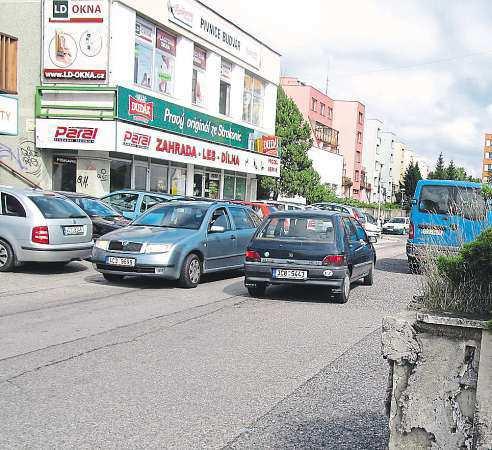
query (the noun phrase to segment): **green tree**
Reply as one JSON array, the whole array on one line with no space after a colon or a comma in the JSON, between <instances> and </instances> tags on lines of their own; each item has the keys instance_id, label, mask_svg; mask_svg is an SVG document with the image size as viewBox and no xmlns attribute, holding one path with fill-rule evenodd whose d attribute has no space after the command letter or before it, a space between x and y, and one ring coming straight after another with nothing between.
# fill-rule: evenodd
<instances>
[{"instance_id":1,"label":"green tree","mask_svg":"<svg viewBox=\"0 0 492 450\"><path fill-rule=\"evenodd\" d=\"M280 194L290 197L299 195L309 199L313 196L312 190L316 188L315 197L318 198L322 189L319 175L312 166L312 162L308 156L307 152L312 145L311 130L310 125L304 119L294 101L287 96L281 87L278 88L276 120L276 134L281 140L281 161L280 178L266 177L260 177L260 184L263 189L269 191L275 200Z\"/></svg>"},{"instance_id":2,"label":"green tree","mask_svg":"<svg viewBox=\"0 0 492 450\"><path fill-rule=\"evenodd\" d=\"M434 179L441 180L446 179L446 172L443 155L442 152L439 155L434 171L430 172L428 178L430 179Z\"/></svg>"},{"instance_id":3,"label":"green tree","mask_svg":"<svg viewBox=\"0 0 492 450\"><path fill-rule=\"evenodd\" d=\"M446 177L446 179L451 180L457 180L458 178L458 174L457 169L454 164L454 162L455 161L451 160L448 165L445 171Z\"/></svg>"},{"instance_id":4,"label":"green tree","mask_svg":"<svg viewBox=\"0 0 492 450\"><path fill-rule=\"evenodd\" d=\"M417 182L422 179L422 177L418 163L417 161L414 165L411 161L404 174L403 182L401 185L402 192L404 188L404 196L403 200L406 206L408 207L415 193Z\"/></svg>"}]
</instances>

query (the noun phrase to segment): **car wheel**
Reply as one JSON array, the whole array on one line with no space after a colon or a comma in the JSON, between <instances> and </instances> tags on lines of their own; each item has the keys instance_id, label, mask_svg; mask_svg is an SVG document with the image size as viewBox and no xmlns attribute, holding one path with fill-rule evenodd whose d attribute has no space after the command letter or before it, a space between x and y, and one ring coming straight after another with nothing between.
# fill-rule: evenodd
<instances>
[{"instance_id":1,"label":"car wheel","mask_svg":"<svg viewBox=\"0 0 492 450\"><path fill-rule=\"evenodd\" d=\"M199 284L202 273L202 266L201 262L199 258L196 254L192 253L186 257L181 270L181 274L179 280L179 286L186 288L195 288Z\"/></svg>"},{"instance_id":2,"label":"car wheel","mask_svg":"<svg viewBox=\"0 0 492 450\"><path fill-rule=\"evenodd\" d=\"M340 286L341 292L335 294L335 300L339 303L345 303L348 301L350 293L350 276L348 272L347 272L343 280L341 287Z\"/></svg>"},{"instance_id":3,"label":"car wheel","mask_svg":"<svg viewBox=\"0 0 492 450\"><path fill-rule=\"evenodd\" d=\"M265 283L258 283L254 286L248 286L247 288L248 292L251 297L262 297L264 296L266 291L266 287L267 287Z\"/></svg>"},{"instance_id":4,"label":"car wheel","mask_svg":"<svg viewBox=\"0 0 492 450\"><path fill-rule=\"evenodd\" d=\"M11 271L14 267L15 263L15 259L13 251L11 247L6 241L0 240L0 272L6 272Z\"/></svg>"},{"instance_id":5,"label":"car wheel","mask_svg":"<svg viewBox=\"0 0 492 450\"><path fill-rule=\"evenodd\" d=\"M371 286L373 285L374 277L374 263L371 263L371 266L369 272L363 279L363 284L367 286Z\"/></svg>"},{"instance_id":6,"label":"car wheel","mask_svg":"<svg viewBox=\"0 0 492 450\"><path fill-rule=\"evenodd\" d=\"M122 281L124 277L123 275L111 274L103 273L103 276L107 281L112 282L117 282Z\"/></svg>"}]
</instances>

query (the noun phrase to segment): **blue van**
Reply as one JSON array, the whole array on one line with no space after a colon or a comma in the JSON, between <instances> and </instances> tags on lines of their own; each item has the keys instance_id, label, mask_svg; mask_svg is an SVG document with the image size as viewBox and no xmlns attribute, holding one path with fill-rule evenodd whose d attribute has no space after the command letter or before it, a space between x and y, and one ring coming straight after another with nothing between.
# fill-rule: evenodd
<instances>
[{"instance_id":1,"label":"blue van","mask_svg":"<svg viewBox=\"0 0 492 450\"><path fill-rule=\"evenodd\" d=\"M406 247L406 251L410 267L418 267L418 257L422 249L432 247L438 250L449 252L458 251L464 243L471 241L485 228L492 225L492 210L481 194L481 184L472 182L445 180L420 180L417 185L411 208L409 236Z\"/></svg>"}]
</instances>

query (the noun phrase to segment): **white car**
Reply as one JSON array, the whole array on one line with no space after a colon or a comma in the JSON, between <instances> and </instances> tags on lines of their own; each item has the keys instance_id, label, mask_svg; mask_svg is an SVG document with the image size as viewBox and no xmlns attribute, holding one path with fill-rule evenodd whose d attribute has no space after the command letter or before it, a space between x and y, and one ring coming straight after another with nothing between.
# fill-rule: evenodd
<instances>
[{"instance_id":1,"label":"white car","mask_svg":"<svg viewBox=\"0 0 492 450\"><path fill-rule=\"evenodd\" d=\"M367 213L363 213L364 217L362 217L366 220L361 221L366 232L366 233L369 237L373 237L377 240L381 235L381 228L378 224L377 221L371 214Z\"/></svg>"},{"instance_id":2,"label":"white car","mask_svg":"<svg viewBox=\"0 0 492 450\"><path fill-rule=\"evenodd\" d=\"M390 234L399 234L403 235L409 232L410 223L410 219L407 217L394 217L384 224L382 228L383 233Z\"/></svg>"}]
</instances>

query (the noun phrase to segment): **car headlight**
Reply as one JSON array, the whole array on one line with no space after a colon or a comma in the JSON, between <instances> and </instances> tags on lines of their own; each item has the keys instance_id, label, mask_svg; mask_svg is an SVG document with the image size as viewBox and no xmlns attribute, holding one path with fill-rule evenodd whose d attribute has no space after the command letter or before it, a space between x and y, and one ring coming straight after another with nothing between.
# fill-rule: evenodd
<instances>
[{"instance_id":1,"label":"car headlight","mask_svg":"<svg viewBox=\"0 0 492 450\"><path fill-rule=\"evenodd\" d=\"M110 241L108 240L97 239L95 242L94 247L95 247L102 250L107 251L109 247Z\"/></svg>"},{"instance_id":2,"label":"car headlight","mask_svg":"<svg viewBox=\"0 0 492 450\"><path fill-rule=\"evenodd\" d=\"M145 253L149 254L150 253L166 253L170 251L173 245L174 244L147 244L145 251Z\"/></svg>"}]
</instances>

